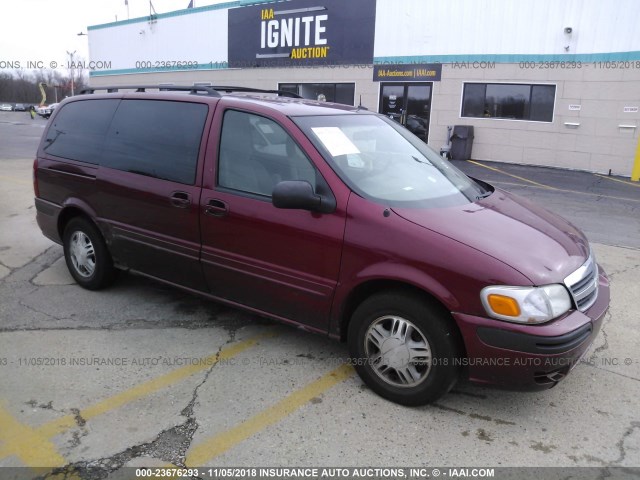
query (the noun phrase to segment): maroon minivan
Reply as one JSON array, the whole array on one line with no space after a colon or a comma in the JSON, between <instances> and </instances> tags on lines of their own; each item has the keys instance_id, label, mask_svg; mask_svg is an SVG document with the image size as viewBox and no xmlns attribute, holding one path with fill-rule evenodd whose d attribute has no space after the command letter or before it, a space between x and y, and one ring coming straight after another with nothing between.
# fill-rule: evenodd
<instances>
[{"instance_id":1,"label":"maroon minivan","mask_svg":"<svg viewBox=\"0 0 640 480\"><path fill-rule=\"evenodd\" d=\"M596 262L585 235L565 220L521 198L463 174L408 131L383 116L358 108L286 98L284 93L225 87L154 87L104 87L110 93L81 95L61 102L47 125L33 166L38 225L47 237L63 245L68 269L80 286L95 290L109 285L118 269L134 272L221 302L348 342L351 360L363 380L378 394L401 404L416 405L432 402L447 392L461 375L480 383L527 389L554 387L575 366L596 337L609 304L609 281Z\"/></svg>"}]
</instances>

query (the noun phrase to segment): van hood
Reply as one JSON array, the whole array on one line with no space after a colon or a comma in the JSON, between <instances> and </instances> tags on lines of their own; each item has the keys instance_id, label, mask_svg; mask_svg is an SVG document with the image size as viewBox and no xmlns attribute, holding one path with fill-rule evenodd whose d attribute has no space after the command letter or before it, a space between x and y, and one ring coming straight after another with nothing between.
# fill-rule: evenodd
<instances>
[{"instance_id":1,"label":"van hood","mask_svg":"<svg viewBox=\"0 0 640 480\"><path fill-rule=\"evenodd\" d=\"M453 207L427 209L393 208L394 213L415 224L446 236L493 257L517 270L529 279L534 286L561 282L585 262L589 255L589 244L584 234L565 219L516 195L497 189L491 195L474 203Z\"/></svg>"}]
</instances>

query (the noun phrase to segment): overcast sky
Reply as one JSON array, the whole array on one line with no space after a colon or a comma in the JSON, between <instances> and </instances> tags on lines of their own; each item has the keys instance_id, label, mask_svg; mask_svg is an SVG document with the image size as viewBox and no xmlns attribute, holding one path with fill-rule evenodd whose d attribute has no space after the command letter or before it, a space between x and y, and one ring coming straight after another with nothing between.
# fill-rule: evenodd
<instances>
[{"instance_id":1,"label":"overcast sky","mask_svg":"<svg viewBox=\"0 0 640 480\"><path fill-rule=\"evenodd\" d=\"M87 26L127 19L127 7L124 0L2 0L0 15L0 67L7 67L6 62L19 62L24 69L27 61L41 61L48 65L53 61L61 63L67 60L67 51L76 51L79 56L88 61L88 44L86 36L77 36L80 32L87 33ZM156 13L164 13L186 8L190 0L152 0ZM149 15L149 0L128 0L130 18L145 16ZM194 0L197 7L218 3L222 3L227 0Z\"/></svg>"}]
</instances>

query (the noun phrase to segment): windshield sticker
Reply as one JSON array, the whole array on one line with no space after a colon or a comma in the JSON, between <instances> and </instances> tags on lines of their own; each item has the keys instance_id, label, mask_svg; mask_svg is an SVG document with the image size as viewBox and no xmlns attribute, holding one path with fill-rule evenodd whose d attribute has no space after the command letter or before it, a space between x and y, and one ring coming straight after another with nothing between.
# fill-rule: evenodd
<instances>
[{"instance_id":1,"label":"windshield sticker","mask_svg":"<svg viewBox=\"0 0 640 480\"><path fill-rule=\"evenodd\" d=\"M333 157L351 154L358 154L361 152L358 149L344 133L339 127L316 127L311 129Z\"/></svg>"}]
</instances>

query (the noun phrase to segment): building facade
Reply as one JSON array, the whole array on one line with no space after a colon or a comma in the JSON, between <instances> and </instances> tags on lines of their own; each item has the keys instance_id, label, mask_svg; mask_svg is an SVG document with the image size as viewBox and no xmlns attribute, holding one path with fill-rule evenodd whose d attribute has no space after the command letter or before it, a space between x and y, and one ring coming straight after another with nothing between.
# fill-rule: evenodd
<instances>
[{"instance_id":1,"label":"building facade","mask_svg":"<svg viewBox=\"0 0 640 480\"><path fill-rule=\"evenodd\" d=\"M596 0L439 0L295 0L268 2L238 1L88 27L90 58L83 66L89 69L91 86L146 84L192 85L198 83L289 90L309 98L364 106L399 120L437 150L447 141L447 125L473 125L475 135L472 152L473 159L550 166L629 176L636 181L640 175L640 28L640 4L635 0L621 0L613 4Z\"/></svg>"}]
</instances>

